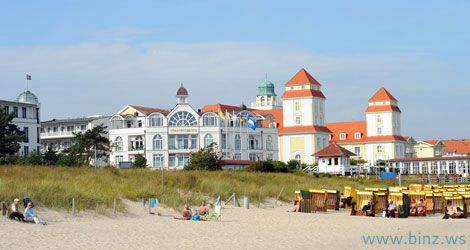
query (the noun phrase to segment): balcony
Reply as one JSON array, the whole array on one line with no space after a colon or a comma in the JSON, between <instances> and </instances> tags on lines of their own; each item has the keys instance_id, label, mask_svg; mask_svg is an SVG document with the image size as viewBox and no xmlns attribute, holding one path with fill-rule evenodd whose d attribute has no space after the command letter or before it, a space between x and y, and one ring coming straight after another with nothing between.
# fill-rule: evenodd
<instances>
[{"instance_id":1,"label":"balcony","mask_svg":"<svg viewBox=\"0 0 470 250\"><path fill-rule=\"evenodd\" d=\"M142 145L131 145L133 146L129 146L128 151L141 151L145 150L145 147Z\"/></svg>"}]
</instances>

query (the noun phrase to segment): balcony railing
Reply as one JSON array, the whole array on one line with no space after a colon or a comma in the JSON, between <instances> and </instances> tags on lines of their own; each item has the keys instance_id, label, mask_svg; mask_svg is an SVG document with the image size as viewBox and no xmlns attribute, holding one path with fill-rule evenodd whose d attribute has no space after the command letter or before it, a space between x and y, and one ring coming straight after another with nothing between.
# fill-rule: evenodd
<instances>
[{"instance_id":1,"label":"balcony railing","mask_svg":"<svg viewBox=\"0 0 470 250\"><path fill-rule=\"evenodd\" d=\"M129 146L129 151L140 151L145 150L145 148L142 144L142 146Z\"/></svg>"}]
</instances>

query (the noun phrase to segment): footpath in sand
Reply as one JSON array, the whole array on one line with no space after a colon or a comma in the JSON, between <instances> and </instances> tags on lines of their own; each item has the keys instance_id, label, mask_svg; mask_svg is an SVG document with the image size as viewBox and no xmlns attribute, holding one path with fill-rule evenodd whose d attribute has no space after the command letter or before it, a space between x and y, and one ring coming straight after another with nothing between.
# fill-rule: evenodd
<instances>
[{"instance_id":1,"label":"footpath in sand","mask_svg":"<svg viewBox=\"0 0 470 250\"><path fill-rule=\"evenodd\" d=\"M149 215L140 203L125 201L129 214L97 216L89 212L82 212L74 217L67 213L41 208L35 209L49 224L45 226L11 221L4 217L0 217L0 249L172 249L324 249L402 249L406 248L419 249L470 249L470 219L443 220L441 215L403 219L390 219L378 217L351 217L347 210L310 214L285 212L292 207L286 204L275 206L271 203L263 204L261 208L254 207L247 209L230 206L223 206L221 222L214 221L202 222L173 220L174 216L181 216L172 209L158 208L157 212L162 215ZM375 238L374 244L363 242L369 236L403 236L400 244L391 242L379 244ZM429 242L425 236L430 236Z\"/></svg>"}]
</instances>

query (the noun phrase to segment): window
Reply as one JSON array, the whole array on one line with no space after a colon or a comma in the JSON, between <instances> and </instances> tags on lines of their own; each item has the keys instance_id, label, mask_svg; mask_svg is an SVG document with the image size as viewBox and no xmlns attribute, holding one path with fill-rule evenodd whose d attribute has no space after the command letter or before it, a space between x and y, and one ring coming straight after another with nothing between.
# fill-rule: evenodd
<instances>
[{"instance_id":1,"label":"window","mask_svg":"<svg viewBox=\"0 0 470 250\"><path fill-rule=\"evenodd\" d=\"M361 152L360 147L354 147L354 153L358 156L362 155L361 154Z\"/></svg>"},{"instance_id":2,"label":"window","mask_svg":"<svg viewBox=\"0 0 470 250\"><path fill-rule=\"evenodd\" d=\"M382 128L380 127L378 128L377 129L377 133L378 135L382 135Z\"/></svg>"},{"instance_id":3,"label":"window","mask_svg":"<svg viewBox=\"0 0 470 250\"><path fill-rule=\"evenodd\" d=\"M163 144L163 140L161 135L158 134L153 137L153 150L162 150Z\"/></svg>"},{"instance_id":4,"label":"window","mask_svg":"<svg viewBox=\"0 0 470 250\"><path fill-rule=\"evenodd\" d=\"M27 111L26 107L22 107L22 118L27 118Z\"/></svg>"},{"instance_id":5,"label":"window","mask_svg":"<svg viewBox=\"0 0 470 250\"><path fill-rule=\"evenodd\" d=\"M234 159L237 160L241 160L241 153L235 153L234 155Z\"/></svg>"},{"instance_id":6,"label":"window","mask_svg":"<svg viewBox=\"0 0 470 250\"><path fill-rule=\"evenodd\" d=\"M377 123L380 123L381 121L381 115L377 115Z\"/></svg>"},{"instance_id":7,"label":"window","mask_svg":"<svg viewBox=\"0 0 470 250\"><path fill-rule=\"evenodd\" d=\"M45 133L45 129L43 128L40 129L41 133Z\"/></svg>"},{"instance_id":8,"label":"window","mask_svg":"<svg viewBox=\"0 0 470 250\"><path fill-rule=\"evenodd\" d=\"M296 119L295 121L296 125L300 125L301 123L301 119L299 114L298 116L297 114Z\"/></svg>"},{"instance_id":9,"label":"window","mask_svg":"<svg viewBox=\"0 0 470 250\"><path fill-rule=\"evenodd\" d=\"M142 150L144 149L144 145L143 138L142 136L136 136L132 142L131 140L131 150Z\"/></svg>"},{"instance_id":10,"label":"window","mask_svg":"<svg viewBox=\"0 0 470 250\"><path fill-rule=\"evenodd\" d=\"M327 142L326 138L323 138L323 147L322 145L323 148L327 146Z\"/></svg>"},{"instance_id":11,"label":"window","mask_svg":"<svg viewBox=\"0 0 470 250\"><path fill-rule=\"evenodd\" d=\"M169 135L168 144L169 149L197 149L197 135L188 135L180 134L178 135Z\"/></svg>"},{"instance_id":12,"label":"window","mask_svg":"<svg viewBox=\"0 0 470 250\"><path fill-rule=\"evenodd\" d=\"M29 146L24 146L24 156L28 156L29 152Z\"/></svg>"},{"instance_id":13,"label":"window","mask_svg":"<svg viewBox=\"0 0 470 250\"><path fill-rule=\"evenodd\" d=\"M268 135L270 136L267 136L266 145L266 150L273 150L273 143L272 136Z\"/></svg>"},{"instance_id":14,"label":"window","mask_svg":"<svg viewBox=\"0 0 470 250\"><path fill-rule=\"evenodd\" d=\"M213 138L212 134L206 134L204 137L204 147L206 148L213 143Z\"/></svg>"},{"instance_id":15,"label":"window","mask_svg":"<svg viewBox=\"0 0 470 250\"><path fill-rule=\"evenodd\" d=\"M197 121L195 117L191 114L189 112L183 111L181 111L176 113L170 118L169 122L169 126L197 126Z\"/></svg>"},{"instance_id":16,"label":"window","mask_svg":"<svg viewBox=\"0 0 470 250\"><path fill-rule=\"evenodd\" d=\"M267 154L266 157L267 160L272 160L273 158L273 154Z\"/></svg>"},{"instance_id":17,"label":"window","mask_svg":"<svg viewBox=\"0 0 470 250\"><path fill-rule=\"evenodd\" d=\"M346 134L345 133L341 133L340 136L340 140L345 140L346 138Z\"/></svg>"},{"instance_id":18,"label":"window","mask_svg":"<svg viewBox=\"0 0 470 250\"><path fill-rule=\"evenodd\" d=\"M189 161L190 155L188 154L178 154L177 157L178 163L177 161L177 166L181 167L186 166L188 161Z\"/></svg>"},{"instance_id":19,"label":"window","mask_svg":"<svg viewBox=\"0 0 470 250\"><path fill-rule=\"evenodd\" d=\"M53 127L53 131L54 133L58 132L58 127Z\"/></svg>"},{"instance_id":20,"label":"window","mask_svg":"<svg viewBox=\"0 0 470 250\"><path fill-rule=\"evenodd\" d=\"M139 120L138 123L138 127L142 127L143 124L141 120Z\"/></svg>"},{"instance_id":21,"label":"window","mask_svg":"<svg viewBox=\"0 0 470 250\"><path fill-rule=\"evenodd\" d=\"M120 162L123 162L123 156L121 155L118 156L117 155L115 159L116 165L117 166L119 167Z\"/></svg>"},{"instance_id":22,"label":"window","mask_svg":"<svg viewBox=\"0 0 470 250\"><path fill-rule=\"evenodd\" d=\"M164 158L163 154L154 154L153 157L153 167L163 167L164 162Z\"/></svg>"},{"instance_id":23,"label":"window","mask_svg":"<svg viewBox=\"0 0 470 250\"><path fill-rule=\"evenodd\" d=\"M126 122L127 128L132 128L132 121L128 121Z\"/></svg>"},{"instance_id":24,"label":"window","mask_svg":"<svg viewBox=\"0 0 470 250\"><path fill-rule=\"evenodd\" d=\"M256 138L252 135L250 135L249 138L249 149L252 150L256 150L260 149L259 144L259 142L257 138Z\"/></svg>"},{"instance_id":25,"label":"window","mask_svg":"<svg viewBox=\"0 0 470 250\"><path fill-rule=\"evenodd\" d=\"M380 145L378 146L377 146L376 150L377 148L377 153L382 153L382 146Z\"/></svg>"},{"instance_id":26,"label":"window","mask_svg":"<svg viewBox=\"0 0 470 250\"><path fill-rule=\"evenodd\" d=\"M360 132L356 132L355 135L355 139L361 139L361 133Z\"/></svg>"},{"instance_id":27,"label":"window","mask_svg":"<svg viewBox=\"0 0 470 250\"><path fill-rule=\"evenodd\" d=\"M18 118L18 107L13 107L13 113L14 113L16 118Z\"/></svg>"},{"instance_id":28,"label":"window","mask_svg":"<svg viewBox=\"0 0 470 250\"><path fill-rule=\"evenodd\" d=\"M298 111L300 110L300 104L297 100L295 103L295 110Z\"/></svg>"},{"instance_id":29,"label":"window","mask_svg":"<svg viewBox=\"0 0 470 250\"><path fill-rule=\"evenodd\" d=\"M294 160L299 161L297 162L301 163L301 156L302 155L299 154L295 155Z\"/></svg>"},{"instance_id":30,"label":"window","mask_svg":"<svg viewBox=\"0 0 470 250\"><path fill-rule=\"evenodd\" d=\"M163 117L161 115L157 114L152 114L148 119L149 127L156 127L163 126Z\"/></svg>"},{"instance_id":31,"label":"window","mask_svg":"<svg viewBox=\"0 0 470 250\"><path fill-rule=\"evenodd\" d=\"M235 134L235 148L236 150L240 150L241 148L241 137L238 133L236 136Z\"/></svg>"},{"instance_id":32,"label":"window","mask_svg":"<svg viewBox=\"0 0 470 250\"><path fill-rule=\"evenodd\" d=\"M176 159L175 155L169 155L169 166L171 167L175 167L176 165Z\"/></svg>"},{"instance_id":33,"label":"window","mask_svg":"<svg viewBox=\"0 0 470 250\"><path fill-rule=\"evenodd\" d=\"M250 161L257 161L258 159L257 160L257 155L255 154L249 154L249 157Z\"/></svg>"},{"instance_id":34,"label":"window","mask_svg":"<svg viewBox=\"0 0 470 250\"><path fill-rule=\"evenodd\" d=\"M73 132L74 130L74 126L67 126L67 132Z\"/></svg>"},{"instance_id":35,"label":"window","mask_svg":"<svg viewBox=\"0 0 470 250\"><path fill-rule=\"evenodd\" d=\"M5 114L9 114L9 106L4 106L4 112Z\"/></svg>"},{"instance_id":36,"label":"window","mask_svg":"<svg viewBox=\"0 0 470 250\"><path fill-rule=\"evenodd\" d=\"M227 134L222 134L222 147L223 149L227 149Z\"/></svg>"},{"instance_id":37,"label":"window","mask_svg":"<svg viewBox=\"0 0 470 250\"><path fill-rule=\"evenodd\" d=\"M302 85L301 88L304 89L305 89L305 85Z\"/></svg>"},{"instance_id":38,"label":"window","mask_svg":"<svg viewBox=\"0 0 470 250\"><path fill-rule=\"evenodd\" d=\"M29 141L29 129L28 127L24 127L24 131L23 129L25 141L24 142L28 143Z\"/></svg>"},{"instance_id":39,"label":"window","mask_svg":"<svg viewBox=\"0 0 470 250\"><path fill-rule=\"evenodd\" d=\"M294 87L292 86L291 85L290 90L294 90Z\"/></svg>"},{"instance_id":40,"label":"window","mask_svg":"<svg viewBox=\"0 0 470 250\"><path fill-rule=\"evenodd\" d=\"M203 118L203 125L206 126L217 126L217 120L218 120L216 115L212 113L210 113L206 115Z\"/></svg>"},{"instance_id":41,"label":"window","mask_svg":"<svg viewBox=\"0 0 470 250\"><path fill-rule=\"evenodd\" d=\"M122 152L123 150L123 141L121 137L116 137L115 142L115 151L118 152Z\"/></svg>"},{"instance_id":42,"label":"window","mask_svg":"<svg viewBox=\"0 0 470 250\"><path fill-rule=\"evenodd\" d=\"M48 133L52 132L51 131L51 127L48 127L47 130Z\"/></svg>"}]
</instances>

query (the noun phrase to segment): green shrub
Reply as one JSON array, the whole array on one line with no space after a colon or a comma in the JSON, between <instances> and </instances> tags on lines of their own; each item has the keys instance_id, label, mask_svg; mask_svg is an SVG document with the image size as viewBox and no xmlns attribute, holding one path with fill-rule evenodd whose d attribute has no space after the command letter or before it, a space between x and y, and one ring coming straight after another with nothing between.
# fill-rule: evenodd
<instances>
[{"instance_id":1,"label":"green shrub","mask_svg":"<svg viewBox=\"0 0 470 250\"><path fill-rule=\"evenodd\" d=\"M256 161L245 168L246 171L253 172L275 172L275 168L272 162L270 161Z\"/></svg>"},{"instance_id":2,"label":"green shrub","mask_svg":"<svg viewBox=\"0 0 470 250\"><path fill-rule=\"evenodd\" d=\"M140 154L137 154L132 164L132 167L137 168L145 168L147 165L147 161L145 157Z\"/></svg>"}]
</instances>

